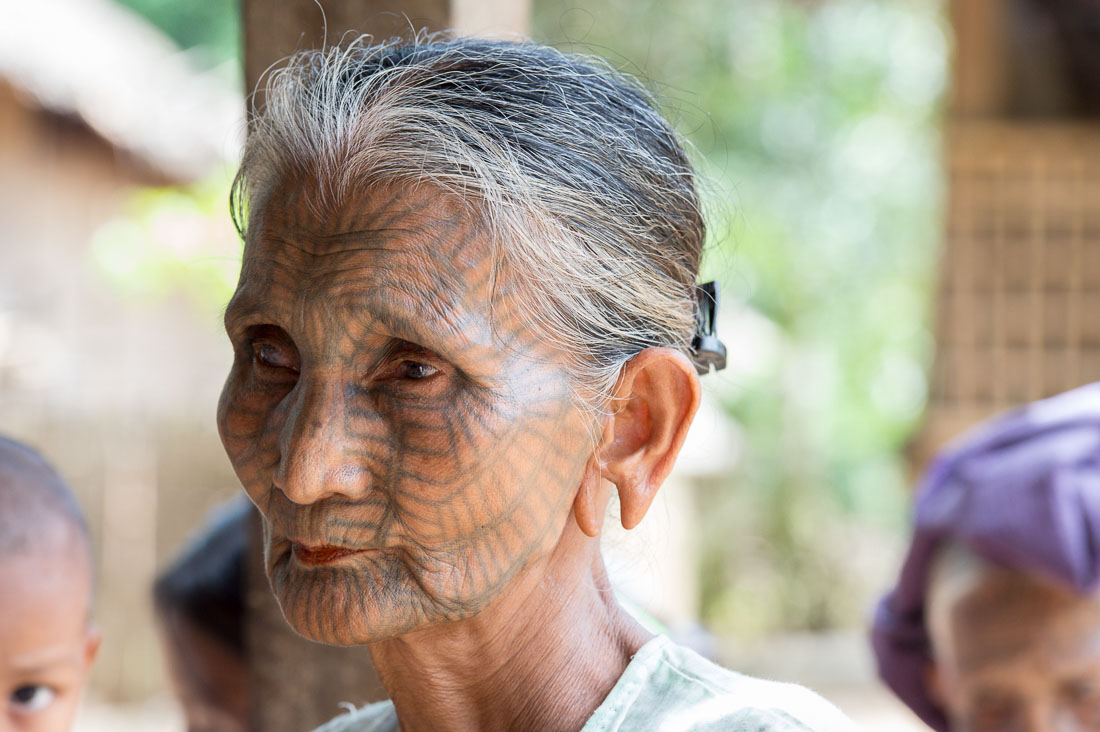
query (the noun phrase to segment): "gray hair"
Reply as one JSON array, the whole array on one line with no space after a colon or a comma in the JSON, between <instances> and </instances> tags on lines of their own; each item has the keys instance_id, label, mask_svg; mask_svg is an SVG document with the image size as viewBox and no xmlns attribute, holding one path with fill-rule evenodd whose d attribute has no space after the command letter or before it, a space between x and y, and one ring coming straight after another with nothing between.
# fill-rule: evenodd
<instances>
[{"instance_id":1,"label":"gray hair","mask_svg":"<svg viewBox=\"0 0 1100 732\"><path fill-rule=\"evenodd\" d=\"M691 356L696 314L695 287L705 230L692 167L680 139L658 112L653 98L637 83L597 60L534 44L422 35L411 41L376 44L366 35L342 47L296 53L263 80L267 107L254 118L231 200L235 224L246 240L247 208L263 206L263 196L287 174L308 176L315 184L315 206L337 206L349 192L373 181L431 183L474 204L493 235L495 275L504 270L524 288L531 326L562 351L581 404L601 409L627 359L650 346L668 346Z\"/></svg>"}]
</instances>

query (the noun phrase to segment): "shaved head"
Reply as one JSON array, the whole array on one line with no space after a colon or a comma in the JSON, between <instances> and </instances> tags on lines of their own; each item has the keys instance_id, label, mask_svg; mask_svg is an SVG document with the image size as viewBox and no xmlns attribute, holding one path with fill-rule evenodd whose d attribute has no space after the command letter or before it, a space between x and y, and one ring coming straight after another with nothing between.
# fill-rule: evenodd
<instances>
[{"instance_id":1,"label":"shaved head","mask_svg":"<svg viewBox=\"0 0 1100 732\"><path fill-rule=\"evenodd\" d=\"M91 617L93 593L93 575L89 535L78 504L62 478L35 450L21 444L0 436L0 730L70 730L81 693L100 644L100 634Z\"/></svg>"},{"instance_id":2,"label":"shaved head","mask_svg":"<svg viewBox=\"0 0 1100 732\"><path fill-rule=\"evenodd\" d=\"M4 437L0 437L0 556L36 553L40 551L55 551L65 545L75 545L90 565L90 546L87 527L78 503L61 476L32 448Z\"/></svg>"}]
</instances>

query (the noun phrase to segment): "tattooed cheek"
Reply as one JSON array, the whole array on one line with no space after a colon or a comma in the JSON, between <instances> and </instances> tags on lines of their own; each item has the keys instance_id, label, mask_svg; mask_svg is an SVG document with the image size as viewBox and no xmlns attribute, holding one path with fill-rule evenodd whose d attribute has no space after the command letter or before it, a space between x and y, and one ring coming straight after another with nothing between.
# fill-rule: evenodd
<instances>
[{"instance_id":1,"label":"tattooed cheek","mask_svg":"<svg viewBox=\"0 0 1100 732\"><path fill-rule=\"evenodd\" d=\"M272 404L270 396L254 389L248 383L248 376L235 367L224 389L219 405L218 416L219 432L227 454L244 488L253 500L257 500L270 482L271 465L274 455L275 441L270 437L271 429Z\"/></svg>"}]
</instances>

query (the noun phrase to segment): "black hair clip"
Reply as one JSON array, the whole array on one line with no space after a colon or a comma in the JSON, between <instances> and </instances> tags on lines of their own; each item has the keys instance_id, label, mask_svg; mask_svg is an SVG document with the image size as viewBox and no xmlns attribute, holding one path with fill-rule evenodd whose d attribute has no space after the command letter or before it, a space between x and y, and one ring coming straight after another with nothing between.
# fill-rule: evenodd
<instances>
[{"instance_id":1,"label":"black hair clip","mask_svg":"<svg viewBox=\"0 0 1100 732\"><path fill-rule=\"evenodd\" d=\"M712 281L696 286L697 307L696 312L696 326L692 344L695 365L699 374L703 376L712 370L717 371L724 369L726 365L726 347L716 335L716 316L718 300L718 291L716 282Z\"/></svg>"}]
</instances>

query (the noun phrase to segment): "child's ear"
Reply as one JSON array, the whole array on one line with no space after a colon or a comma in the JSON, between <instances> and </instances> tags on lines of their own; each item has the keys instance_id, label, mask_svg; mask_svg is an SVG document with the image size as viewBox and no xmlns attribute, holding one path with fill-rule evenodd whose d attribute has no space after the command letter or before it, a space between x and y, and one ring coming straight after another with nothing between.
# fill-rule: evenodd
<instances>
[{"instance_id":1,"label":"child's ear","mask_svg":"<svg viewBox=\"0 0 1100 732\"><path fill-rule=\"evenodd\" d=\"M96 623L89 623L85 638L84 653L85 666L86 670L90 670L98 653L102 640L102 634L100 629Z\"/></svg>"},{"instance_id":2,"label":"child's ear","mask_svg":"<svg viewBox=\"0 0 1100 732\"><path fill-rule=\"evenodd\" d=\"M669 348L660 347L643 350L624 365L610 403L611 414L606 419L597 451L588 467L574 506L579 526L591 537L598 533L610 494L609 482L616 487L620 500L622 525L628 529L634 528L646 514L659 488L671 470L699 405L701 392L696 369L684 354Z\"/></svg>"}]
</instances>

